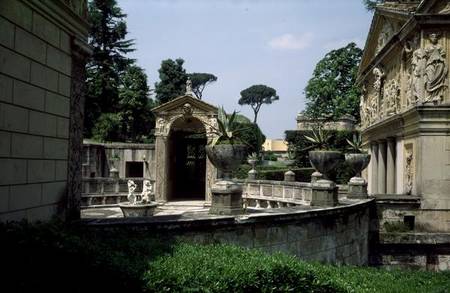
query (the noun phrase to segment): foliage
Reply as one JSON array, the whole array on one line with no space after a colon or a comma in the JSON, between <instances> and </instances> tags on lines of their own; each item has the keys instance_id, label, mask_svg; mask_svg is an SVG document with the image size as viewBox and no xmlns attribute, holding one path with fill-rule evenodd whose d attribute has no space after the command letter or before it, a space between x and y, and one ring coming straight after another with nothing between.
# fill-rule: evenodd
<instances>
[{"instance_id":1,"label":"foliage","mask_svg":"<svg viewBox=\"0 0 450 293\"><path fill-rule=\"evenodd\" d=\"M318 118L337 119L347 114L352 116L359 121L359 105L360 91L356 84L356 80L358 68L362 55L362 50L358 48L355 43L351 43L344 47L330 52L317 64L312 77L309 81L305 90L305 96L307 101L304 115L310 118Z\"/></svg>"},{"instance_id":2,"label":"foliage","mask_svg":"<svg viewBox=\"0 0 450 293\"><path fill-rule=\"evenodd\" d=\"M92 131L93 138L98 141L125 141L142 142L149 138L152 128L154 128L155 120L154 116L150 109L153 107L153 101L148 98L147 76L141 67L133 65L127 68L125 72L121 75L121 85L119 88L119 99L116 113L102 113L98 119Z\"/></svg>"},{"instance_id":3,"label":"foliage","mask_svg":"<svg viewBox=\"0 0 450 293\"><path fill-rule=\"evenodd\" d=\"M121 79L122 83L119 89L119 106L123 121L123 130L126 132L122 134L126 140L137 141L142 141L148 137L155 124L155 118L151 110L154 105L153 101L148 97L149 88L147 84L147 77L143 69L134 65L128 67Z\"/></svg>"},{"instance_id":4,"label":"foliage","mask_svg":"<svg viewBox=\"0 0 450 293\"><path fill-rule=\"evenodd\" d=\"M359 133L355 133L354 135L353 133L353 138L352 140L346 139L347 142L350 147L350 150L353 152L360 153L364 153L365 151L362 147L362 141L361 134Z\"/></svg>"},{"instance_id":5,"label":"foliage","mask_svg":"<svg viewBox=\"0 0 450 293\"><path fill-rule=\"evenodd\" d=\"M93 134L93 139L97 141L122 141L122 136L120 135L124 132L122 120L122 115L115 113L103 113L99 118L92 132Z\"/></svg>"},{"instance_id":6,"label":"foliage","mask_svg":"<svg viewBox=\"0 0 450 293\"><path fill-rule=\"evenodd\" d=\"M240 92L241 97L238 101L239 105L250 105L254 112L254 123L257 123L257 119L258 115L260 109L263 104L270 104L279 99L275 89L272 88L265 85L254 85Z\"/></svg>"},{"instance_id":7,"label":"foliage","mask_svg":"<svg viewBox=\"0 0 450 293\"><path fill-rule=\"evenodd\" d=\"M241 124L240 124L235 121L236 115L236 111L229 115L225 111L223 107L218 108L218 115L217 119L218 127L211 125L212 131L216 136L214 138L211 143L211 146L214 146L219 143L227 143L232 144L242 142L241 138L240 136L244 129Z\"/></svg>"},{"instance_id":8,"label":"foliage","mask_svg":"<svg viewBox=\"0 0 450 293\"><path fill-rule=\"evenodd\" d=\"M85 137L89 137L93 128L95 123L102 113L112 113L116 112L119 96L118 90L120 82L120 74L134 61L124 56L130 52L135 50L131 47L134 45L132 40L126 40L127 28L124 20L126 16L117 5L116 0L94 0L89 2L89 14L91 26L89 43L93 50L93 54L87 65L87 95L85 107Z\"/></svg>"},{"instance_id":9,"label":"foliage","mask_svg":"<svg viewBox=\"0 0 450 293\"><path fill-rule=\"evenodd\" d=\"M154 262L145 276L148 288L155 292L345 292L334 281L316 278L304 265L293 258L282 254L267 255L257 250L251 250L225 245L217 245L205 246L184 244L175 248L173 255L161 258Z\"/></svg>"},{"instance_id":10,"label":"foliage","mask_svg":"<svg viewBox=\"0 0 450 293\"><path fill-rule=\"evenodd\" d=\"M252 250L225 245L214 245L204 246L175 243L167 234L163 240L159 235L131 230L100 229L86 228L80 225L68 225L58 222L29 224L30 223L0 223L0 257L5 270L2 276L2 288L9 292L159 292L162 287L179 288L171 292L225 292L221 288L235 288L239 292L274 292L279 291L286 292L288 288L301 288L300 292L356 292L397 292L401 293L430 292L446 292L450 282L450 272L440 273L401 271L390 271L382 269L324 265L304 262L290 256L279 254L268 255L257 250ZM236 288L241 283L244 287Z\"/></svg>"},{"instance_id":11,"label":"foliage","mask_svg":"<svg viewBox=\"0 0 450 293\"><path fill-rule=\"evenodd\" d=\"M310 167L311 165L309 159L308 151L314 149L316 146L312 142L305 138L305 136L313 136L312 130L310 131L302 131L294 130L292 131L286 131L286 141L290 144L295 145L296 156L296 165L300 167ZM327 130L329 137L328 144L328 148L346 153L349 153L347 139L351 139L354 134L358 134L354 131L347 131ZM340 184L346 184L353 175L350 167L345 162L338 165L335 169L335 174L331 174L331 178Z\"/></svg>"},{"instance_id":12,"label":"foliage","mask_svg":"<svg viewBox=\"0 0 450 293\"><path fill-rule=\"evenodd\" d=\"M329 141L331 137L331 134L327 131L321 128L317 129L313 129L312 132L312 136L304 135L305 139L306 139L313 144L313 148L322 149L330 149Z\"/></svg>"},{"instance_id":13,"label":"foliage","mask_svg":"<svg viewBox=\"0 0 450 293\"><path fill-rule=\"evenodd\" d=\"M253 160L258 161L259 159L259 155L255 152L250 153L247 157L247 160Z\"/></svg>"},{"instance_id":14,"label":"foliage","mask_svg":"<svg viewBox=\"0 0 450 293\"><path fill-rule=\"evenodd\" d=\"M200 99L202 99L203 92L206 86L207 85L216 81L217 81L217 77L215 75L208 73L190 73L188 75L192 83L192 89L196 96Z\"/></svg>"},{"instance_id":15,"label":"foliage","mask_svg":"<svg viewBox=\"0 0 450 293\"><path fill-rule=\"evenodd\" d=\"M365 6L367 10L371 11L375 10L377 4L383 3L385 1L383 0L363 0Z\"/></svg>"},{"instance_id":16,"label":"foliage","mask_svg":"<svg viewBox=\"0 0 450 293\"><path fill-rule=\"evenodd\" d=\"M211 245L205 246L189 244L183 244L175 247L173 253L160 258L151 264L145 275L146 287L150 292L350 292L390 292L403 293L426 292L446 292L450 284L450 273L436 273L416 271L382 270L384 269L325 265L300 261L294 257L279 253L269 255L257 250L248 249L227 245Z\"/></svg>"},{"instance_id":17,"label":"foliage","mask_svg":"<svg viewBox=\"0 0 450 293\"><path fill-rule=\"evenodd\" d=\"M160 82L155 83L156 100L161 104L165 103L175 98L184 94L186 89L187 74L184 68L183 69L184 60L180 58L175 60L169 59L162 61L160 69L158 70L159 74Z\"/></svg>"},{"instance_id":18,"label":"foliage","mask_svg":"<svg viewBox=\"0 0 450 293\"><path fill-rule=\"evenodd\" d=\"M3 265L8 268L2 275L4 292L138 292L142 292L142 274L148 266L148 262L169 250L170 243L163 244L145 235L140 235L135 231L131 232L105 231L90 231L77 226L72 226L56 221L49 223L40 223L32 224L24 222L16 223L0 223L0 256Z\"/></svg>"}]
</instances>

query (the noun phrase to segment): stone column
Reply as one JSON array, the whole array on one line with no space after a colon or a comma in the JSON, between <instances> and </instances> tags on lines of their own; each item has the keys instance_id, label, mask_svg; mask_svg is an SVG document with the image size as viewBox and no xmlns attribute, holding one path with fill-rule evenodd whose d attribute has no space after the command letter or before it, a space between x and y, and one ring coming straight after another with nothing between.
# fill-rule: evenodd
<instances>
[{"instance_id":1,"label":"stone column","mask_svg":"<svg viewBox=\"0 0 450 293\"><path fill-rule=\"evenodd\" d=\"M396 186L395 185L396 170L395 161L395 157L396 155L395 150L396 146L396 142L395 138L388 138L387 142L386 175L386 193L389 194L394 194Z\"/></svg>"},{"instance_id":2,"label":"stone column","mask_svg":"<svg viewBox=\"0 0 450 293\"><path fill-rule=\"evenodd\" d=\"M378 179L377 181L378 175L378 144L372 141L371 146L371 167L370 165L371 171L371 176L370 180L371 180L370 184L371 188L370 193L373 194L377 194L378 192Z\"/></svg>"},{"instance_id":3,"label":"stone column","mask_svg":"<svg viewBox=\"0 0 450 293\"><path fill-rule=\"evenodd\" d=\"M378 173L377 178L378 186L377 188L378 194L385 194L386 192L386 140L382 140L378 142Z\"/></svg>"},{"instance_id":4,"label":"stone column","mask_svg":"<svg viewBox=\"0 0 450 293\"><path fill-rule=\"evenodd\" d=\"M168 200L168 192L167 188L168 180L167 182L168 174L168 159L167 157L169 152L167 148L168 141L168 137L161 135L156 136L155 149L155 170L155 197L156 201L160 202L164 202Z\"/></svg>"}]
</instances>

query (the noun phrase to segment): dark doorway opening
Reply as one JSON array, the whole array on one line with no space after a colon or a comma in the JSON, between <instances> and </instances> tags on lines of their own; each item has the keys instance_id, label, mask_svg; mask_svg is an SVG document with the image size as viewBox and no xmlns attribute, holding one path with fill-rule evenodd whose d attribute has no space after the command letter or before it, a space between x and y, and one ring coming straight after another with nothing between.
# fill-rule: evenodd
<instances>
[{"instance_id":1,"label":"dark doorway opening","mask_svg":"<svg viewBox=\"0 0 450 293\"><path fill-rule=\"evenodd\" d=\"M198 119L192 118L189 120L183 120L183 124L175 123L170 136L171 149L170 154L171 158L169 160L170 164L169 171L170 177L168 181L169 185L169 200L205 200L206 172L206 157L205 146L207 141L203 126Z\"/></svg>"},{"instance_id":2,"label":"dark doorway opening","mask_svg":"<svg viewBox=\"0 0 450 293\"><path fill-rule=\"evenodd\" d=\"M126 168L125 177L130 178L128 177L135 178L142 178L143 176L144 166L143 162L126 162Z\"/></svg>"}]
</instances>

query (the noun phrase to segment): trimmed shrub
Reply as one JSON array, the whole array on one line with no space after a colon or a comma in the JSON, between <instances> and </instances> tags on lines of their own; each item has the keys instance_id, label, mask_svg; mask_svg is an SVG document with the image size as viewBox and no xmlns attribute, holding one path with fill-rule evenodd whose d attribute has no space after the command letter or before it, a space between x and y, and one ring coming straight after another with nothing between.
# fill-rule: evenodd
<instances>
[{"instance_id":1,"label":"trimmed shrub","mask_svg":"<svg viewBox=\"0 0 450 293\"><path fill-rule=\"evenodd\" d=\"M144 278L146 283L146 288L151 292L345 292L345 290L329 278L317 278L307 266L293 257L281 254L268 255L256 250L252 250L226 245L212 245L206 246L182 244L175 248L173 254L161 258L152 263Z\"/></svg>"}]
</instances>

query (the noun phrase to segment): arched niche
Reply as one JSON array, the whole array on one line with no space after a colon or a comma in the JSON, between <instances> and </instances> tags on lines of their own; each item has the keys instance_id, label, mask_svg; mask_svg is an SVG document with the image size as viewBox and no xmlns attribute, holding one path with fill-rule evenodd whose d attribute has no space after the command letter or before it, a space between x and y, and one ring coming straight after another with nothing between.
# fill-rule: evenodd
<instances>
[{"instance_id":1,"label":"arched niche","mask_svg":"<svg viewBox=\"0 0 450 293\"><path fill-rule=\"evenodd\" d=\"M212 130L217 124L217 108L205 102L188 95L184 95L153 109L156 119L155 135L156 139L155 146L155 194L156 200L161 202L181 200L204 200L210 203L211 197L211 187L217 175L217 171L206 156L204 149L205 145L211 141L215 135Z\"/></svg>"}]
</instances>

